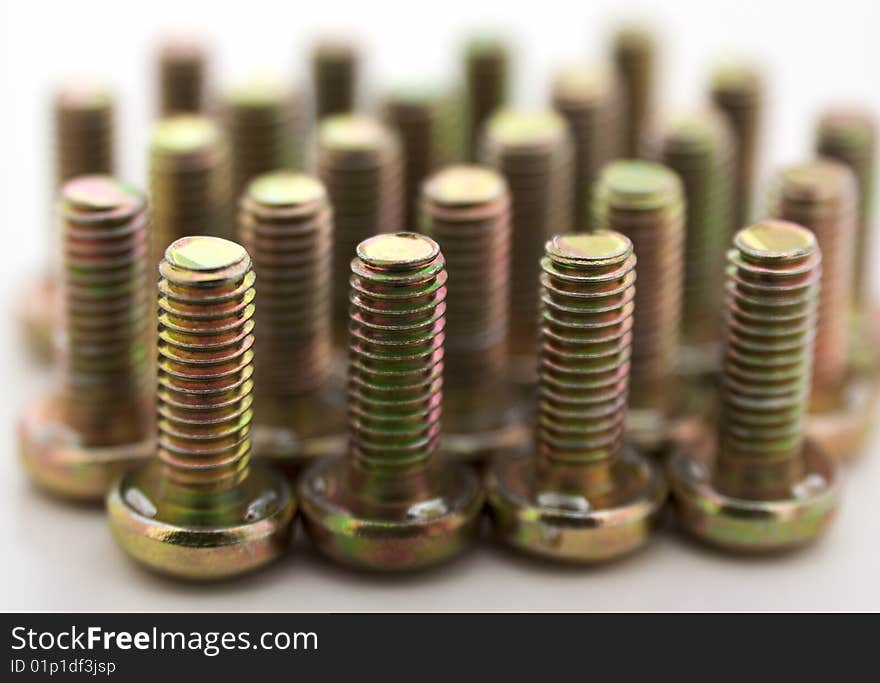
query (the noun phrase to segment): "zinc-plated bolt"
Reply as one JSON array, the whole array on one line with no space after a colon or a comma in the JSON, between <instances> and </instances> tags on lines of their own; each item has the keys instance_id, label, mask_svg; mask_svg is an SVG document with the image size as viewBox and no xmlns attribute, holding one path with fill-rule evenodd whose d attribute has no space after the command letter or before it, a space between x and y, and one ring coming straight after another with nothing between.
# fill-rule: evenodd
<instances>
[{"instance_id":1,"label":"zinc-plated bolt","mask_svg":"<svg viewBox=\"0 0 880 683\"><path fill-rule=\"evenodd\" d=\"M231 202L231 182L228 146L217 125L208 118L197 115L182 114L170 117L159 122L153 134L150 152L150 190L152 206L152 256L154 264L160 261L168 245L195 230L204 235L226 238L232 237Z\"/></svg>"},{"instance_id":2,"label":"zinc-plated bolt","mask_svg":"<svg viewBox=\"0 0 880 683\"><path fill-rule=\"evenodd\" d=\"M291 474L316 457L341 451L345 442L345 393L343 385L331 371L332 350L330 281L333 243L332 211L323 185L312 177L291 172L278 171L257 177L250 185L240 205L240 237L251 256L260 284L260 318L256 349L256 374L254 451L257 456L268 458Z\"/></svg>"},{"instance_id":3,"label":"zinc-plated bolt","mask_svg":"<svg viewBox=\"0 0 880 683\"><path fill-rule=\"evenodd\" d=\"M636 158L641 155L643 143L649 132L656 102L656 47L654 38L648 30L635 26L628 26L620 29L614 36L612 52L613 60L623 92L624 109L622 142L623 146L623 157Z\"/></svg>"},{"instance_id":4,"label":"zinc-plated bolt","mask_svg":"<svg viewBox=\"0 0 880 683\"><path fill-rule=\"evenodd\" d=\"M729 63L718 67L711 77L710 90L710 101L727 120L733 135L736 165L734 187L734 226L738 229L749 224L752 219L753 195L758 158L762 119L765 97L763 80L759 71L746 64Z\"/></svg>"},{"instance_id":5,"label":"zinc-plated bolt","mask_svg":"<svg viewBox=\"0 0 880 683\"><path fill-rule=\"evenodd\" d=\"M601 167L619 155L619 145L621 106L619 87L612 73L603 68L581 68L569 68L560 73L554 82L552 96L554 109L567 120L572 139L574 150L574 163L572 204L573 228L584 231L589 229L591 217L590 202L590 191Z\"/></svg>"},{"instance_id":6,"label":"zinc-plated bolt","mask_svg":"<svg viewBox=\"0 0 880 683\"><path fill-rule=\"evenodd\" d=\"M485 124L494 112L508 104L509 90L510 53L507 44L500 38L488 35L475 37L467 43L464 56L465 99L464 106L467 118L465 143L467 160L476 162L480 157L480 146Z\"/></svg>"},{"instance_id":7,"label":"zinc-plated bolt","mask_svg":"<svg viewBox=\"0 0 880 683\"><path fill-rule=\"evenodd\" d=\"M400 149L396 138L387 127L370 117L344 114L325 119L317 131L317 158L318 174L327 189L334 212L334 251L331 288L333 299L332 315L335 345L344 348L348 341L348 296L351 256L361 241L377 233L394 232L402 227L402 174Z\"/></svg>"},{"instance_id":8,"label":"zinc-plated bolt","mask_svg":"<svg viewBox=\"0 0 880 683\"><path fill-rule=\"evenodd\" d=\"M58 346L58 363L64 375L61 390L27 408L20 425L20 447L24 465L34 480L47 490L70 498L100 500L111 484L130 464L149 455L153 443L150 410L150 373L147 347L149 340L149 299L147 285L148 249L146 200L140 192L107 176L83 176L65 183L61 196L62 238L62 339Z\"/></svg>"},{"instance_id":9,"label":"zinc-plated bolt","mask_svg":"<svg viewBox=\"0 0 880 683\"><path fill-rule=\"evenodd\" d=\"M254 77L243 82L231 90L225 98L224 107L225 130L229 145L231 158L233 197L240 199L249 182L259 175L282 169L301 169L304 162L302 141L304 137L306 119L305 102L280 80L268 77Z\"/></svg>"},{"instance_id":10,"label":"zinc-plated bolt","mask_svg":"<svg viewBox=\"0 0 880 683\"><path fill-rule=\"evenodd\" d=\"M436 242L413 232L373 236L360 244L351 266L351 341L349 373L350 456L321 460L303 474L298 487L308 533L321 551L333 559L354 566L385 570L415 569L437 563L460 552L477 533L483 497L477 477L467 466L440 461L434 456L440 436L446 285L444 259Z\"/></svg>"},{"instance_id":11,"label":"zinc-plated bolt","mask_svg":"<svg viewBox=\"0 0 880 683\"><path fill-rule=\"evenodd\" d=\"M734 174L733 142L728 125L721 115L710 111L672 118L665 126L652 156L676 173L681 180L687 210L685 230L683 299L682 308L682 343L679 372L686 377L700 377L717 373L722 315L723 273L726 249L734 233L732 194Z\"/></svg>"},{"instance_id":12,"label":"zinc-plated bolt","mask_svg":"<svg viewBox=\"0 0 880 683\"><path fill-rule=\"evenodd\" d=\"M538 327L538 303L539 265L544 243L553 233L568 230L571 224L572 158L571 141L564 118L553 112L518 111L505 109L494 114L486 124L481 155L484 164L495 169L505 177L512 197L512 262L510 333L511 352L516 356L514 374L532 384L535 375L534 358Z\"/></svg>"},{"instance_id":13,"label":"zinc-plated bolt","mask_svg":"<svg viewBox=\"0 0 880 683\"><path fill-rule=\"evenodd\" d=\"M651 162L626 160L612 162L604 167L596 184L593 203L595 229L620 231L632 241L639 264L639 285L636 292L627 430L629 438L640 447L651 452L667 443L676 406L675 378L676 362L679 347L683 276L683 253L685 208L681 182L676 174L664 166Z\"/></svg>"},{"instance_id":14,"label":"zinc-plated bolt","mask_svg":"<svg viewBox=\"0 0 880 683\"><path fill-rule=\"evenodd\" d=\"M438 242L445 258L449 279L447 301L448 309L445 346L444 407L442 450L455 459L479 460L520 446L530 436L514 404L509 379L508 333L510 277L510 199L504 179L494 171L478 166L450 166L432 176L424 185L422 199L422 232Z\"/></svg>"},{"instance_id":15,"label":"zinc-plated bolt","mask_svg":"<svg viewBox=\"0 0 880 683\"><path fill-rule=\"evenodd\" d=\"M157 74L159 98L159 113L161 117L184 113L202 113L206 107L207 54L204 46L196 38L180 36L166 40L159 48Z\"/></svg>"},{"instance_id":16,"label":"zinc-plated bolt","mask_svg":"<svg viewBox=\"0 0 880 683\"><path fill-rule=\"evenodd\" d=\"M111 528L119 544L136 559L156 571L197 580L221 578L252 570L280 556L289 545L295 502L284 477L251 461L251 432L253 376L254 276L248 254L241 245L211 236L183 237L169 246L159 267L158 400L158 443L150 462L126 474L110 491L107 502Z\"/></svg>"},{"instance_id":17,"label":"zinc-plated bolt","mask_svg":"<svg viewBox=\"0 0 880 683\"><path fill-rule=\"evenodd\" d=\"M822 259L813 233L795 224L777 220L767 220L739 231L729 253L721 399L722 408L717 437L707 432L682 443L670 462L670 481L681 521L687 531L712 544L736 551L769 551L804 544L822 531L834 517L839 495L839 484L834 463L817 443L803 434L810 389L810 377Z\"/></svg>"},{"instance_id":18,"label":"zinc-plated bolt","mask_svg":"<svg viewBox=\"0 0 880 683\"><path fill-rule=\"evenodd\" d=\"M324 39L314 46L312 54L312 70L315 110L315 121L319 123L326 117L354 112L356 107L359 64L359 57L355 47L349 40L335 39Z\"/></svg>"},{"instance_id":19,"label":"zinc-plated bolt","mask_svg":"<svg viewBox=\"0 0 880 683\"><path fill-rule=\"evenodd\" d=\"M771 216L795 222L812 231L822 254L822 272L812 377L812 394L805 432L833 457L841 459L858 452L872 424L876 397L875 380L854 368L850 358L849 308L845 303L852 301L852 268L856 238L855 230L857 189L855 178L848 167L830 160L818 160L782 169L771 190L767 207Z\"/></svg>"},{"instance_id":20,"label":"zinc-plated bolt","mask_svg":"<svg viewBox=\"0 0 880 683\"><path fill-rule=\"evenodd\" d=\"M629 238L612 231L554 236L547 244L541 279L542 312L537 453L495 458L488 475L488 496L497 530L506 542L531 553L580 563L607 560L635 550L645 542L666 497L666 486L658 467L651 460L623 443L632 334L636 258Z\"/></svg>"}]
</instances>

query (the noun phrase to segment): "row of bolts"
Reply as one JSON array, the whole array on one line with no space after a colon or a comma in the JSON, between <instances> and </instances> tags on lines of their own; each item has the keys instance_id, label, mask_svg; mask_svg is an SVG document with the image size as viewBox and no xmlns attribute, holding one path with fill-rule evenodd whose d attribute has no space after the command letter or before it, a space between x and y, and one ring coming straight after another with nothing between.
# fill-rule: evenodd
<instances>
[{"instance_id":1,"label":"row of bolts","mask_svg":"<svg viewBox=\"0 0 880 683\"><path fill-rule=\"evenodd\" d=\"M501 537L528 552L577 562L613 558L641 546L655 525L667 493L662 456L683 526L710 543L740 550L765 550L802 544L823 529L835 513L839 484L833 462L857 451L871 419L875 366L865 264L875 143L872 120L855 112L831 113L819 123L816 160L782 170L770 191L767 220L734 233L748 223L763 91L759 75L744 67L724 68L712 83L712 110L672 121L660 136L652 133L655 45L646 33L626 30L615 40L615 70L566 70L553 85L553 113L504 109L509 57L503 42L479 39L466 52L468 124L458 124L450 98L423 90L403 91L389 101L380 120L353 112L358 58L348 44L322 44L314 58L317 134L316 177L284 170L304 165L303 104L276 85L260 82L232 93L220 117L226 128L204 114L205 54L194 44L170 44L160 56L161 111L151 148L150 199L113 177L113 99L106 91L71 88L57 97L57 159L61 198L61 276L27 298L31 337L45 340L49 326L64 378L60 392L27 408L20 428L23 462L36 481L53 492L81 500L108 497L113 533L131 554L154 569L195 579L232 575L260 566L285 551L297 503L310 535L322 552L348 564L385 570L423 567L455 554L475 535L485 494ZM250 459L251 451L299 480L296 497L284 479ZM450 165L461 142L480 165ZM236 233L229 215L230 187L241 194ZM464 463L485 463L485 487ZM158 346L158 399L153 392L153 353ZM150 325L158 286L158 334ZM348 381L339 354L348 345Z\"/></svg>"}]
</instances>

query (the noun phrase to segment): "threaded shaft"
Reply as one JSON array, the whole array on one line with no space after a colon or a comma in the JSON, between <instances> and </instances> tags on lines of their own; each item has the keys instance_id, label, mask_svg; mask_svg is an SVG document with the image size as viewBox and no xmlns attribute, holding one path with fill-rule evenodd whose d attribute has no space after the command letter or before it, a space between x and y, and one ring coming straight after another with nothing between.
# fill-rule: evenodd
<instances>
[{"instance_id":1,"label":"threaded shaft","mask_svg":"<svg viewBox=\"0 0 880 683\"><path fill-rule=\"evenodd\" d=\"M555 232L567 231L571 226L572 155L571 142L564 119L552 112L528 112L502 110L491 117L486 126L481 155L484 163L500 172L506 179L511 194L513 211L512 228L512 272L516 274L511 283L511 349L515 354L534 355L538 329L538 296L539 264L545 241Z\"/></svg>"},{"instance_id":2,"label":"threaded shaft","mask_svg":"<svg viewBox=\"0 0 880 683\"><path fill-rule=\"evenodd\" d=\"M616 232L601 231L590 234L572 234L554 237L546 244L546 255L542 260L541 293L542 315L539 389L539 450L541 457L560 464L582 464L614 460L622 447L626 410L634 309L636 260L630 240Z\"/></svg>"},{"instance_id":3,"label":"threaded shaft","mask_svg":"<svg viewBox=\"0 0 880 683\"><path fill-rule=\"evenodd\" d=\"M158 412L158 455L171 481L194 490L225 490L242 481L247 475L251 451L253 345L255 278L247 252L239 245L219 238L199 236L181 238L169 246L159 267Z\"/></svg>"},{"instance_id":4,"label":"threaded shaft","mask_svg":"<svg viewBox=\"0 0 880 683\"><path fill-rule=\"evenodd\" d=\"M402 214L402 187L400 151L394 136L386 127L372 118L354 115L340 115L326 118L318 130L318 174L327 189L334 212L334 250L332 276L334 340L339 347L347 343L348 297L351 254L355 253L359 243L373 234L393 232L401 228Z\"/></svg>"},{"instance_id":5,"label":"threaded shaft","mask_svg":"<svg viewBox=\"0 0 880 683\"><path fill-rule=\"evenodd\" d=\"M94 83L76 82L66 84L56 95L54 105L56 182L59 187L69 180L78 176L94 174L113 174L115 165L114 98L108 88Z\"/></svg>"},{"instance_id":6,"label":"threaded shaft","mask_svg":"<svg viewBox=\"0 0 880 683\"><path fill-rule=\"evenodd\" d=\"M813 387L816 391L814 403L822 402L825 397L835 403L846 376L849 344L849 307L844 303L852 300L852 281L851 276L855 242L856 197L857 193L854 176L847 167L832 161L815 161L783 169L771 190L768 204L771 216L797 223L813 232L822 255L822 270L817 331L813 367Z\"/></svg>"},{"instance_id":7,"label":"threaded shaft","mask_svg":"<svg viewBox=\"0 0 880 683\"><path fill-rule=\"evenodd\" d=\"M61 361L64 372L64 403L67 423L76 430L86 446L105 446L137 442L149 437L150 426L149 396L150 368L148 353L150 310L147 269L148 241L145 197L138 191L107 176L82 176L64 184L61 199L62 220L64 340Z\"/></svg>"},{"instance_id":8,"label":"threaded shaft","mask_svg":"<svg viewBox=\"0 0 880 683\"><path fill-rule=\"evenodd\" d=\"M160 47L158 61L159 114L163 117L183 113L201 113L206 107L206 70L207 56L204 48L197 40L190 38L176 38L167 41Z\"/></svg>"},{"instance_id":9,"label":"threaded shaft","mask_svg":"<svg viewBox=\"0 0 880 683\"><path fill-rule=\"evenodd\" d=\"M734 224L737 228L747 225L752 219L753 196L760 139L760 132L764 103L764 86L760 74L753 68L744 64L730 64L719 67L713 74L710 87L710 100L727 120L734 139L735 158L734 193Z\"/></svg>"},{"instance_id":10,"label":"threaded shaft","mask_svg":"<svg viewBox=\"0 0 880 683\"><path fill-rule=\"evenodd\" d=\"M444 385L448 405L455 404L451 414L447 407L447 424L460 430L460 423L467 422L476 427L482 421L498 423L497 413L505 408L497 398L507 375L508 365L507 351L510 279L510 198L503 178L491 170L475 166L451 166L436 174L424 185L422 231L438 242L445 258L449 280L447 299L450 313L447 317Z\"/></svg>"},{"instance_id":11,"label":"threaded shaft","mask_svg":"<svg viewBox=\"0 0 880 683\"><path fill-rule=\"evenodd\" d=\"M328 116L350 113L355 110L359 64L358 52L350 43L337 40L325 40L314 47L312 55L312 69L315 109L315 119L318 123Z\"/></svg>"},{"instance_id":12,"label":"threaded shaft","mask_svg":"<svg viewBox=\"0 0 880 683\"><path fill-rule=\"evenodd\" d=\"M356 463L366 470L377 472L398 472L424 466L435 451L439 440L442 395L443 349L445 320L446 276L443 257L437 244L429 238L411 233L397 233L369 238L357 247L357 257L351 262L351 337L349 379L349 402L351 447Z\"/></svg>"},{"instance_id":13,"label":"threaded shaft","mask_svg":"<svg viewBox=\"0 0 880 683\"><path fill-rule=\"evenodd\" d=\"M612 74L603 69L573 68L560 73L553 84L553 108L566 119L573 140L574 162L572 205L573 227L578 230L589 230L591 213L590 206L590 191L601 167L619 154L619 130L621 111L620 93Z\"/></svg>"},{"instance_id":14,"label":"threaded shaft","mask_svg":"<svg viewBox=\"0 0 880 683\"><path fill-rule=\"evenodd\" d=\"M601 173L594 192L594 229L599 230L615 230L627 236L632 242L636 257L640 259L639 286L636 291L629 405L634 410L654 411L662 415L668 414L678 345L682 298L683 271L684 205L680 180L672 171L661 165L643 161L616 161L606 166Z\"/></svg>"},{"instance_id":15,"label":"threaded shaft","mask_svg":"<svg viewBox=\"0 0 880 683\"><path fill-rule=\"evenodd\" d=\"M252 256L254 269L260 281L260 330L256 365L257 399L261 406L260 418L276 404L287 398L306 394L323 385L329 376L331 356L330 319L330 267L332 256L332 213L323 184L311 177L290 172L275 172L260 176L251 183L241 203L240 230L242 242Z\"/></svg>"},{"instance_id":16,"label":"threaded shaft","mask_svg":"<svg viewBox=\"0 0 880 683\"><path fill-rule=\"evenodd\" d=\"M869 283L871 244L871 229L873 220L875 200L876 148L877 133L873 117L868 112L850 111L833 111L820 118L816 138L816 153L836 160L850 167L856 178L858 189L858 210L852 290L855 306L861 310L870 298Z\"/></svg>"},{"instance_id":17,"label":"threaded shaft","mask_svg":"<svg viewBox=\"0 0 880 683\"><path fill-rule=\"evenodd\" d=\"M803 430L809 392L822 255L811 232L795 224L783 221L769 220L744 229L735 236L728 258L725 316L726 330L721 394L720 445L716 476L720 488L732 494L747 497L775 496L801 474Z\"/></svg>"},{"instance_id":18,"label":"threaded shaft","mask_svg":"<svg viewBox=\"0 0 880 683\"><path fill-rule=\"evenodd\" d=\"M466 144L467 158L470 162L480 158L480 148L484 125L494 112L507 104L509 83L510 59L508 47L500 39L488 36L472 39L467 45L464 58L464 71L467 120Z\"/></svg>"},{"instance_id":19,"label":"threaded shaft","mask_svg":"<svg viewBox=\"0 0 880 683\"><path fill-rule=\"evenodd\" d=\"M654 40L649 32L639 27L624 27L615 35L613 43L613 60L622 88L625 114L622 140L624 157L634 158L640 156L642 143L648 131L654 111L656 84L656 48Z\"/></svg>"},{"instance_id":20,"label":"threaded shaft","mask_svg":"<svg viewBox=\"0 0 880 683\"><path fill-rule=\"evenodd\" d=\"M670 121L663 133L654 156L662 163L677 173L681 180L687 207L685 237L683 307L683 338L686 343L697 344L718 342L721 333L722 276L726 249L733 235L732 197L734 168L732 140L727 124L721 116L711 112L680 117Z\"/></svg>"},{"instance_id":21,"label":"threaded shaft","mask_svg":"<svg viewBox=\"0 0 880 683\"><path fill-rule=\"evenodd\" d=\"M153 133L150 154L150 190L152 205L152 250L154 263L160 261L167 246L176 240L195 231L200 234L225 238L232 237L231 207L230 203L231 183L227 145L219 129L210 119L200 116L183 114L173 116L160 122Z\"/></svg>"},{"instance_id":22,"label":"threaded shaft","mask_svg":"<svg viewBox=\"0 0 880 683\"><path fill-rule=\"evenodd\" d=\"M261 78L246 81L228 93L224 106L226 135L230 145L233 192L235 198L240 198L250 181L261 174L283 169L301 169L304 163L302 141L305 128L304 102L279 80Z\"/></svg>"}]
</instances>

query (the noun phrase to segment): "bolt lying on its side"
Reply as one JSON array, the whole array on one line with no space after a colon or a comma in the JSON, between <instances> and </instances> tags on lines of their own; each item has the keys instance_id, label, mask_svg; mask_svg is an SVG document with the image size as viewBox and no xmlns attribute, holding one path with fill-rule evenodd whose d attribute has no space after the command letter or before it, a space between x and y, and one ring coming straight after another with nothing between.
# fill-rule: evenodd
<instances>
[{"instance_id":1,"label":"bolt lying on its side","mask_svg":"<svg viewBox=\"0 0 880 683\"><path fill-rule=\"evenodd\" d=\"M141 193L107 176L82 176L65 183L61 196L62 232L62 338L58 350L58 363L63 373L62 390L28 408L20 423L20 446L24 465L35 481L51 492L77 499L100 500L112 483L130 464L149 455L153 443L150 411L149 316L149 291L147 285L147 258L148 250L146 200Z\"/></svg>"},{"instance_id":2,"label":"bolt lying on its side","mask_svg":"<svg viewBox=\"0 0 880 683\"><path fill-rule=\"evenodd\" d=\"M429 566L459 553L477 534L483 497L477 476L465 465L445 463L434 456L440 436L446 285L445 262L437 244L432 239L409 232L375 236L362 242L351 265L351 338L349 383L350 456L320 460L300 478L299 493L307 531L318 548L329 557L349 565L378 570L403 570Z\"/></svg>"},{"instance_id":3,"label":"bolt lying on its side","mask_svg":"<svg viewBox=\"0 0 880 683\"><path fill-rule=\"evenodd\" d=\"M571 561L585 562L607 560L631 552L645 543L666 497L666 484L654 462L623 443L632 335L636 260L630 240L617 232L559 235L547 243L541 279L542 322L541 331L537 453L495 458L487 478L488 497L497 530L508 543L530 553Z\"/></svg>"},{"instance_id":4,"label":"bolt lying on its side","mask_svg":"<svg viewBox=\"0 0 880 683\"><path fill-rule=\"evenodd\" d=\"M682 525L690 533L711 544L738 551L769 551L801 545L817 535L832 521L839 499L839 482L834 463L815 440L804 436L803 430L810 390L810 378L816 322L821 257L814 235L796 224L770 219L742 230L736 235L729 256L720 419L717 436L705 430L680 443L669 464L670 482Z\"/></svg>"},{"instance_id":5,"label":"bolt lying on its side","mask_svg":"<svg viewBox=\"0 0 880 683\"><path fill-rule=\"evenodd\" d=\"M159 267L158 398L158 443L152 461L126 474L110 491L107 502L111 528L118 542L130 555L156 571L187 578L214 579L242 573L264 565L287 550L296 503L284 478L274 472L250 461L253 375L254 275L248 253L239 245L217 237L183 237L169 246Z\"/></svg>"}]
</instances>

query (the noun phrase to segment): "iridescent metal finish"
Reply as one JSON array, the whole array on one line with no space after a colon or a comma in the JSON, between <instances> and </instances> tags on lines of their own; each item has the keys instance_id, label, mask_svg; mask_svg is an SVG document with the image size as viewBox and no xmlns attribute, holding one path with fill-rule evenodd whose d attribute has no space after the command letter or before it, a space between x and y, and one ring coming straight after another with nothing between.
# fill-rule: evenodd
<instances>
[{"instance_id":1,"label":"iridescent metal finish","mask_svg":"<svg viewBox=\"0 0 880 683\"><path fill-rule=\"evenodd\" d=\"M356 110L358 80L360 67L358 51L351 41L340 39L324 39L315 45L312 52L312 73L315 108L314 119L319 123L327 116L350 113Z\"/></svg>"},{"instance_id":2,"label":"iridescent metal finish","mask_svg":"<svg viewBox=\"0 0 880 683\"><path fill-rule=\"evenodd\" d=\"M602 166L620 155L620 144L621 105L619 87L613 74L603 68L578 67L567 69L558 74L553 84L552 97L554 109L566 119L572 137L574 152L574 164L572 202L573 227L577 230L589 230L592 215L590 203L592 186Z\"/></svg>"},{"instance_id":3,"label":"iridescent metal finish","mask_svg":"<svg viewBox=\"0 0 880 683\"><path fill-rule=\"evenodd\" d=\"M685 211L682 185L677 175L665 166L651 162L626 160L612 162L603 168L595 187L593 203L595 230L616 230L630 238L639 261L639 284L636 293L627 432L628 438L640 447L650 451L661 449L668 440L677 403L675 375L679 345L684 264L683 260Z\"/></svg>"},{"instance_id":4,"label":"iridescent metal finish","mask_svg":"<svg viewBox=\"0 0 880 683\"><path fill-rule=\"evenodd\" d=\"M107 502L111 528L118 542L131 556L155 571L191 579L216 579L251 571L282 555L288 547L296 502L282 476L251 462L251 427L252 411L255 278L247 252L238 244L214 237L183 237L169 246L159 267L158 402L158 442L153 461L126 474L110 491Z\"/></svg>"},{"instance_id":5,"label":"iridescent metal finish","mask_svg":"<svg viewBox=\"0 0 880 683\"><path fill-rule=\"evenodd\" d=\"M345 446L345 391L340 377L332 373L332 360L330 279L332 258L332 212L324 186L312 177L291 172L279 171L256 177L241 201L239 221L241 241L251 255L260 286L260 319L256 347L256 374L254 451L257 456L267 458L294 476L300 466L322 455L339 453Z\"/></svg>"},{"instance_id":6,"label":"iridescent metal finish","mask_svg":"<svg viewBox=\"0 0 880 683\"><path fill-rule=\"evenodd\" d=\"M542 311L537 452L494 459L487 477L488 497L497 531L507 543L530 553L573 562L592 562L612 559L631 552L645 543L666 497L666 485L658 468L651 460L623 443L632 334L636 259L631 241L617 232L558 235L549 241L542 261L541 292Z\"/></svg>"},{"instance_id":7,"label":"iridescent metal finish","mask_svg":"<svg viewBox=\"0 0 880 683\"><path fill-rule=\"evenodd\" d=\"M24 465L33 479L48 491L73 499L100 500L111 484L128 466L149 454L152 447L148 352L149 300L147 284L148 251L146 199L140 192L107 176L82 176L65 183L61 196L62 238L62 338L57 349L63 381L58 391L27 408L19 425L20 450Z\"/></svg>"},{"instance_id":8,"label":"iridescent metal finish","mask_svg":"<svg viewBox=\"0 0 880 683\"><path fill-rule=\"evenodd\" d=\"M682 443L670 462L669 475L683 528L706 542L731 550L753 552L778 550L804 544L823 531L834 517L839 497L839 482L833 462L817 442L803 435L810 390L810 377L822 260L814 234L794 223L769 219L738 232L729 255L721 415L716 438L707 432Z\"/></svg>"},{"instance_id":9,"label":"iridescent metal finish","mask_svg":"<svg viewBox=\"0 0 880 683\"><path fill-rule=\"evenodd\" d=\"M307 532L320 550L334 560L357 567L378 570L407 570L429 566L460 553L477 534L483 497L476 475L464 465L449 465L434 457L440 437L446 285L445 262L437 244L432 239L408 232L371 237L360 244L351 266L351 341L349 374L350 456L321 460L305 472L299 486Z\"/></svg>"},{"instance_id":10,"label":"iridescent metal finish","mask_svg":"<svg viewBox=\"0 0 880 683\"><path fill-rule=\"evenodd\" d=\"M449 277L447 301L448 308L445 345L444 408L442 451L454 459L481 460L497 453L506 452L524 444L530 434L514 401L509 379L508 333L510 277L510 199L504 179L494 171L478 166L450 166L432 176L424 185L422 197L422 232L438 242L443 252Z\"/></svg>"},{"instance_id":11,"label":"iridescent metal finish","mask_svg":"<svg viewBox=\"0 0 880 683\"><path fill-rule=\"evenodd\" d=\"M628 26L620 29L614 36L612 51L613 60L623 92L624 106L624 124L622 140L623 156L629 158L636 158L641 156L643 143L649 133L656 104L656 71L657 51L654 38L648 30L635 26Z\"/></svg>"},{"instance_id":12,"label":"iridescent metal finish","mask_svg":"<svg viewBox=\"0 0 880 683\"><path fill-rule=\"evenodd\" d=\"M333 299L332 317L335 345L344 349L348 342L348 295L351 257L360 242L374 234L393 232L402 228L402 174L400 149L395 136L387 127L373 118L357 115L339 115L326 118L318 129L317 172L328 192L334 212L334 251L331 286Z\"/></svg>"},{"instance_id":13,"label":"iridescent metal finish","mask_svg":"<svg viewBox=\"0 0 880 683\"><path fill-rule=\"evenodd\" d=\"M180 36L166 40L159 48L157 73L159 102L159 115L163 117L183 113L201 113L206 109L207 54L204 46L197 38Z\"/></svg>"},{"instance_id":14,"label":"iridescent metal finish","mask_svg":"<svg viewBox=\"0 0 880 683\"><path fill-rule=\"evenodd\" d=\"M509 48L501 38L486 35L473 38L467 43L464 56L465 110L467 118L465 147L467 160L476 162L480 157L480 149L484 126L492 114L497 110L507 105L509 100L510 60Z\"/></svg>"}]
</instances>

